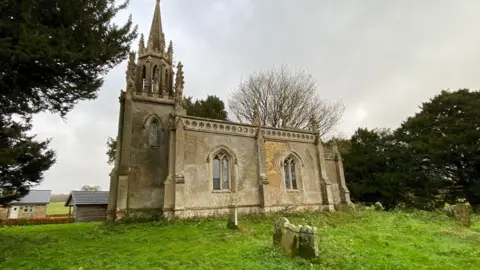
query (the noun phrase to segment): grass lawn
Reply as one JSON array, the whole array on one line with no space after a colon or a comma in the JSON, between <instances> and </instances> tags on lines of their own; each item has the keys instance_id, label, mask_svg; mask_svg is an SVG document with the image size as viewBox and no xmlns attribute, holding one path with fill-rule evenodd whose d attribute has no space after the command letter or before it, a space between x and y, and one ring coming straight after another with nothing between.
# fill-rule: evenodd
<instances>
[{"instance_id":1,"label":"grass lawn","mask_svg":"<svg viewBox=\"0 0 480 270\"><path fill-rule=\"evenodd\" d=\"M52 202L47 205L47 213L48 215L57 214L68 214L69 208L64 206L65 204L65 202Z\"/></svg>"},{"instance_id":2,"label":"grass lawn","mask_svg":"<svg viewBox=\"0 0 480 270\"><path fill-rule=\"evenodd\" d=\"M0 228L0 269L86 269L271 269L444 269L480 269L480 216L473 217L474 226L468 229L458 226L444 214L423 212L407 213L394 213L366 211L352 213L341 212L316 214L299 214L287 217L294 223L318 225L320 238L319 245L321 257L317 261L309 262L298 258L290 259L271 245L274 217L258 217L240 218L241 231L229 231L224 220L177 221L171 224L160 222L133 224L104 225L100 223L66 224Z\"/></svg>"}]
</instances>

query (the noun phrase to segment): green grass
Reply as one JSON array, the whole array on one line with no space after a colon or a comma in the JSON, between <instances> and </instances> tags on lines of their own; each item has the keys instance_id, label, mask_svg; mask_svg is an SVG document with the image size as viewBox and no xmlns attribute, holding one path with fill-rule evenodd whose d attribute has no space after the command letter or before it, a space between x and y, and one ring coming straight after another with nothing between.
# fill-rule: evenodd
<instances>
[{"instance_id":1,"label":"green grass","mask_svg":"<svg viewBox=\"0 0 480 270\"><path fill-rule=\"evenodd\" d=\"M240 218L241 231L226 230L226 220L177 221L171 224L161 222L108 225L92 223L0 228L0 269L86 269L263 269L452 269L480 269L480 216L473 217L474 226L467 228L460 227L443 214L422 212L408 213L394 213L366 211L352 213L341 212L316 214L299 214L288 217L293 223L317 225L319 229L320 258L312 263L299 258L291 259L272 246L272 228L275 217L258 217Z\"/></svg>"},{"instance_id":2,"label":"green grass","mask_svg":"<svg viewBox=\"0 0 480 270\"><path fill-rule=\"evenodd\" d=\"M47 213L48 215L57 214L68 214L69 210L69 208L64 206L65 204L65 202L52 202L47 205Z\"/></svg>"}]
</instances>

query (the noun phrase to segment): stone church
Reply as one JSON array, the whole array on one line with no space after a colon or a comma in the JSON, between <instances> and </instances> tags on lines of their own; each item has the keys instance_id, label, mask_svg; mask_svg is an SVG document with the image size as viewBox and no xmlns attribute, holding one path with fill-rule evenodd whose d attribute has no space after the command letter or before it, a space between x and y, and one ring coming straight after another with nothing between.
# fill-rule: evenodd
<instances>
[{"instance_id":1,"label":"stone church","mask_svg":"<svg viewBox=\"0 0 480 270\"><path fill-rule=\"evenodd\" d=\"M309 210L324 210L333 211L335 206L350 203L349 191L346 186L340 154L335 146L331 149L323 146L314 125L309 130L272 128L261 126L259 119L253 124L246 124L187 116L183 105L184 75L181 62L174 69L172 41L167 45L162 27L160 5L157 0L147 44L142 34L137 54L130 54L126 76L126 91L121 91L115 166L110 175L110 187L107 216L108 220L120 220L127 215L161 213L168 218L202 216L225 214L230 207L235 207L239 213L253 213L279 211L287 209L296 211Z\"/></svg>"}]
</instances>

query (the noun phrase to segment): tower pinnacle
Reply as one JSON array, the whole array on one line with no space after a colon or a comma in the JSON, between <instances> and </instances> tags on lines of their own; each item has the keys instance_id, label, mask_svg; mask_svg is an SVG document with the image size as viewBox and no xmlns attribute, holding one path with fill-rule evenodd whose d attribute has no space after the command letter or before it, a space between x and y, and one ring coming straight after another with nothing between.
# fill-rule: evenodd
<instances>
[{"instance_id":1,"label":"tower pinnacle","mask_svg":"<svg viewBox=\"0 0 480 270\"><path fill-rule=\"evenodd\" d=\"M156 5L154 10L154 14L150 31L147 50L150 52L163 53L165 48L165 40L163 31L162 26L161 15L160 4L160 0L156 0Z\"/></svg>"}]
</instances>

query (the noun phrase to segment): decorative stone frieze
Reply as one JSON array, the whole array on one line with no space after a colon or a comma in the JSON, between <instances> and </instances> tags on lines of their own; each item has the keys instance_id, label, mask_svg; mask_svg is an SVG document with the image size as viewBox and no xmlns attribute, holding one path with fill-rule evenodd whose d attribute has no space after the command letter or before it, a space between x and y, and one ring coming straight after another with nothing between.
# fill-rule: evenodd
<instances>
[{"instance_id":1,"label":"decorative stone frieze","mask_svg":"<svg viewBox=\"0 0 480 270\"><path fill-rule=\"evenodd\" d=\"M220 122L210 121L206 119L202 119L183 117L182 119L186 130L192 130L219 133L242 136L255 137L257 132L258 128L253 126L224 122ZM301 132L301 131L296 132L289 130L274 129L262 128L261 131L263 136L267 139L271 139L291 141L297 141L314 143L316 138L315 134Z\"/></svg>"},{"instance_id":2,"label":"decorative stone frieze","mask_svg":"<svg viewBox=\"0 0 480 270\"><path fill-rule=\"evenodd\" d=\"M194 118L187 118L183 117L182 120L186 130L192 130L208 132L221 133L232 135L254 137L256 133L257 129L256 127L224 122L217 122Z\"/></svg>"},{"instance_id":3,"label":"decorative stone frieze","mask_svg":"<svg viewBox=\"0 0 480 270\"><path fill-rule=\"evenodd\" d=\"M316 135L317 134L298 131L276 129L266 128L261 131L266 139L276 139L278 140L297 141L315 143Z\"/></svg>"}]
</instances>

